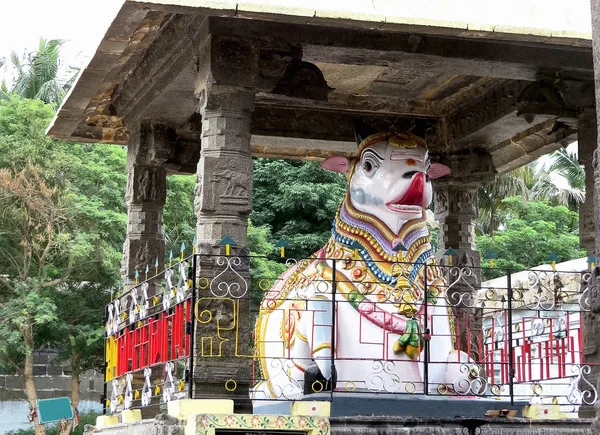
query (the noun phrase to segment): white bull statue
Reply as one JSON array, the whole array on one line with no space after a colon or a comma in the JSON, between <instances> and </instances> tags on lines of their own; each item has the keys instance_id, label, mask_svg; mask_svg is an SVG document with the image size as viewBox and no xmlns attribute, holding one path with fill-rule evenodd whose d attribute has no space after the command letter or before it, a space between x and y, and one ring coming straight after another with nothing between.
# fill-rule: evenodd
<instances>
[{"instance_id":1,"label":"white bull statue","mask_svg":"<svg viewBox=\"0 0 600 435\"><path fill-rule=\"evenodd\" d=\"M305 394L331 388L332 384L342 391L424 392L424 342L429 339L428 381L430 394L467 393L472 387L473 376L467 355L454 349L451 316L444 297L445 282L441 269L436 266L425 211L432 199L431 179L451 173L447 166L430 162L425 142L414 134L385 132L356 139L360 141L355 158L331 157L322 162L322 168L348 174L349 190L335 217L330 241L310 259L299 262L285 272L264 297L255 329L255 347L264 380L255 386L252 395L254 400L299 399ZM335 293L335 309L332 299Z\"/></svg>"}]
</instances>

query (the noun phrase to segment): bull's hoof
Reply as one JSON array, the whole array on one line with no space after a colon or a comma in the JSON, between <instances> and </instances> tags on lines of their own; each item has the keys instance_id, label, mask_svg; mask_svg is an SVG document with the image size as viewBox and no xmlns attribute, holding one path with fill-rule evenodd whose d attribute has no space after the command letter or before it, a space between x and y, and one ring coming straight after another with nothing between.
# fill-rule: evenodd
<instances>
[{"instance_id":1,"label":"bull's hoof","mask_svg":"<svg viewBox=\"0 0 600 435\"><path fill-rule=\"evenodd\" d=\"M312 361L307 365L304 377L304 395L307 395L317 393L324 391L333 391L336 383L336 374L334 369L332 372L332 380L327 380L322 374L316 362Z\"/></svg>"}]
</instances>

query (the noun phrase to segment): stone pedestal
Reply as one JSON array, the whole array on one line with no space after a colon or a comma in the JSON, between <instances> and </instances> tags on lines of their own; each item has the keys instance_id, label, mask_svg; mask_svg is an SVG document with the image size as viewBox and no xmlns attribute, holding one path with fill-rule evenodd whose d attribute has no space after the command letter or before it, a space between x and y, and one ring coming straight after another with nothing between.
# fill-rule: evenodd
<instances>
[{"instance_id":1,"label":"stone pedestal","mask_svg":"<svg viewBox=\"0 0 600 435\"><path fill-rule=\"evenodd\" d=\"M254 105L254 91L253 87L215 84L212 70L205 73L198 90L202 120L201 149L197 172L197 184L195 204L199 253L214 255L209 257L200 256L198 266L198 275L201 281L207 284L206 289L199 292L196 312L206 314L198 319L195 334L195 357L194 378L197 392L205 398L209 397L234 399L236 412L251 412L248 390L252 382L251 369L250 326L249 313L250 289L247 238L248 217L252 208L252 190L253 166L250 148L250 127L251 115ZM228 235L236 242L231 247L230 256L225 256L226 248L217 243Z\"/></svg>"},{"instance_id":2,"label":"stone pedestal","mask_svg":"<svg viewBox=\"0 0 600 435\"><path fill-rule=\"evenodd\" d=\"M159 165L152 162L155 136L155 131L150 122L144 122L130 128L130 135L127 160L127 189L125 198L127 206L128 216L126 240L124 244L121 275L133 283L136 269L142 277L147 264L153 271L157 257L160 271L164 268L165 243L164 234L162 229L163 213L166 197L166 170Z\"/></svg>"},{"instance_id":3,"label":"stone pedestal","mask_svg":"<svg viewBox=\"0 0 600 435\"><path fill-rule=\"evenodd\" d=\"M586 191L585 202L581 203L579 207L579 230L580 246L586 250L588 255L593 254L595 250L596 228L594 212L594 170L593 165L594 153L597 147L597 139L598 135L596 115L595 110L589 109L585 109L578 118L577 130L579 163L584 166L585 172L585 187Z\"/></svg>"},{"instance_id":4,"label":"stone pedestal","mask_svg":"<svg viewBox=\"0 0 600 435\"><path fill-rule=\"evenodd\" d=\"M475 220L478 216L477 199L477 189L473 187L438 184L435 188L435 216L440 225L438 253L439 263L444 266L447 277L450 270L448 257L443 255L447 249L451 248L458 254L453 257L452 267L458 267L460 271L460 280L447 291L446 298L452 309L459 326L460 337L457 345L462 351L467 351L468 334L471 333L471 356L475 361L479 360L476 354L478 348L477 344L480 337L482 320L480 310L474 307L476 296L471 289L479 289L481 282L480 255L475 246ZM450 282L455 281L457 276L449 277Z\"/></svg>"}]
</instances>

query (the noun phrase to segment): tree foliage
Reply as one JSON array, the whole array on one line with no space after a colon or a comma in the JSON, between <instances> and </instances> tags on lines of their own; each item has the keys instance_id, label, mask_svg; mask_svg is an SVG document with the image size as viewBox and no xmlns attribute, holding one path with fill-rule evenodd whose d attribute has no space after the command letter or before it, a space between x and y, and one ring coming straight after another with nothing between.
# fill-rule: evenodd
<instances>
[{"instance_id":1,"label":"tree foliage","mask_svg":"<svg viewBox=\"0 0 600 435\"><path fill-rule=\"evenodd\" d=\"M37 51L28 52L21 56L12 51L10 58L10 65L14 71L14 79L10 87L3 81L2 88L2 95L6 96L7 93L30 99L38 99L55 107L59 105L75 78L75 74L71 74L70 78L61 79L59 72L60 68L60 51L65 41L59 40L48 40L40 38Z\"/></svg>"},{"instance_id":2,"label":"tree foliage","mask_svg":"<svg viewBox=\"0 0 600 435\"><path fill-rule=\"evenodd\" d=\"M254 166L254 188L252 220L255 225L260 226L266 225L271 228L272 240L285 239L289 245L288 254L292 257L306 257L322 247L330 236L332 221L347 189L347 184L343 175L322 170L317 163L262 159L256 159Z\"/></svg>"},{"instance_id":3,"label":"tree foliage","mask_svg":"<svg viewBox=\"0 0 600 435\"><path fill-rule=\"evenodd\" d=\"M547 258L551 252L556 252L561 262L580 257L585 255L585 251L579 248L578 225L578 214L561 205L552 205L539 201L526 201L519 197L503 199L503 218L506 222L506 227L496 232L494 236L483 235L476 238L477 247L483 257L490 250L497 253L496 268L484 271L485 278L504 275L507 269L522 270L535 267L548 262Z\"/></svg>"},{"instance_id":4,"label":"tree foliage","mask_svg":"<svg viewBox=\"0 0 600 435\"><path fill-rule=\"evenodd\" d=\"M550 155L548 164L539 171L537 175L536 180L531 189L533 199L540 199L549 201L553 204L560 204L565 206L572 210L577 210L580 203L585 201L585 169L579 164L577 153L570 152L563 148L555 152Z\"/></svg>"},{"instance_id":5,"label":"tree foliage","mask_svg":"<svg viewBox=\"0 0 600 435\"><path fill-rule=\"evenodd\" d=\"M11 97L0 102L0 209L4 215L0 219L0 268L2 275L0 286L0 359L13 370L22 374L26 382L29 401L35 406L35 389L31 375L33 350L45 346L58 348L64 357L70 359L75 383L78 387L78 374L89 367L100 367L103 308L109 297L109 290L117 280L126 220L124 203L125 177L125 152L121 147L68 143L51 139L43 134L53 115L52 108L40 101ZM74 403L78 389L74 389Z\"/></svg>"}]
</instances>

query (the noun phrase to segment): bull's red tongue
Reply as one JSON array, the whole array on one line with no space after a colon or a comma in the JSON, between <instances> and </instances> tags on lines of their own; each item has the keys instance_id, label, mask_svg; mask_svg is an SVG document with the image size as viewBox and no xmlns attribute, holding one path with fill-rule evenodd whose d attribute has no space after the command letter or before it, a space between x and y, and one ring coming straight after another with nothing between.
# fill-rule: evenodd
<instances>
[{"instance_id":1,"label":"bull's red tongue","mask_svg":"<svg viewBox=\"0 0 600 435\"><path fill-rule=\"evenodd\" d=\"M420 172L414 176L408 189L404 195L400 199L396 204L403 205L411 205L420 206L423 200L425 185L425 173Z\"/></svg>"}]
</instances>

